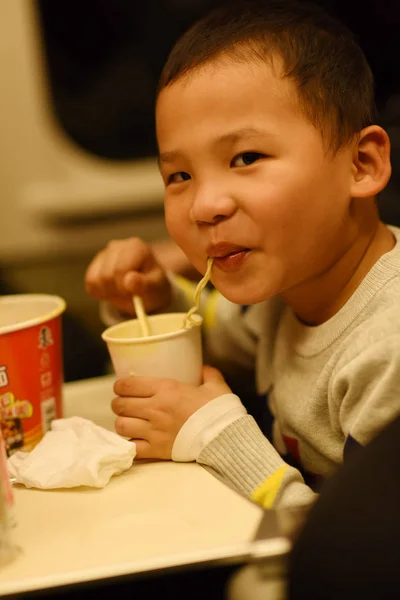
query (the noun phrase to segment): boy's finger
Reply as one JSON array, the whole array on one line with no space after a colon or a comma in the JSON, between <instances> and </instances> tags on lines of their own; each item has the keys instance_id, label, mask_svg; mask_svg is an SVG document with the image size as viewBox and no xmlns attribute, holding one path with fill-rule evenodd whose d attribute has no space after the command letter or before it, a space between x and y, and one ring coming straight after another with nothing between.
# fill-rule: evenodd
<instances>
[{"instance_id":1,"label":"boy's finger","mask_svg":"<svg viewBox=\"0 0 400 600\"><path fill-rule=\"evenodd\" d=\"M213 383L225 383L225 380L223 376L219 370L215 368L208 365L204 365L202 371L203 382L204 384Z\"/></svg>"},{"instance_id":2,"label":"boy's finger","mask_svg":"<svg viewBox=\"0 0 400 600\"><path fill-rule=\"evenodd\" d=\"M96 255L96 256L91 262L88 267L86 271L85 280L85 286L88 293L93 292L97 289L100 277L102 261L103 261L103 251Z\"/></svg>"},{"instance_id":3,"label":"boy's finger","mask_svg":"<svg viewBox=\"0 0 400 600\"><path fill-rule=\"evenodd\" d=\"M114 413L120 416L131 417L138 418L144 420L148 420L149 416L149 402L148 398L139 398L131 397L119 396L114 398L111 404L112 409Z\"/></svg>"},{"instance_id":4,"label":"boy's finger","mask_svg":"<svg viewBox=\"0 0 400 600\"><path fill-rule=\"evenodd\" d=\"M149 434L149 422L141 419L119 416L115 421L115 429L118 434L124 437L130 438L147 439Z\"/></svg>"},{"instance_id":5,"label":"boy's finger","mask_svg":"<svg viewBox=\"0 0 400 600\"><path fill-rule=\"evenodd\" d=\"M155 268L153 271L143 275L143 278L141 283L142 288L138 295L142 295L145 300L145 307L148 312L156 312L167 305L170 300L172 293L171 284L161 268Z\"/></svg>"},{"instance_id":6,"label":"boy's finger","mask_svg":"<svg viewBox=\"0 0 400 600\"><path fill-rule=\"evenodd\" d=\"M140 240L136 238L132 238L126 241L122 241L118 248L118 260L115 268L116 274L122 275L130 271L136 271L141 270L143 264L149 251L146 244L145 244Z\"/></svg>"},{"instance_id":7,"label":"boy's finger","mask_svg":"<svg viewBox=\"0 0 400 600\"><path fill-rule=\"evenodd\" d=\"M160 288L160 284L165 280L165 277L163 269L159 267L155 267L155 268L147 273L143 278L143 285L148 293L159 293Z\"/></svg>"},{"instance_id":8,"label":"boy's finger","mask_svg":"<svg viewBox=\"0 0 400 600\"><path fill-rule=\"evenodd\" d=\"M140 376L129 376L117 380L114 385L114 391L116 395L135 398L150 398L158 391L161 380L157 378Z\"/></svg>"},{"instance_id":9,"label":"boy's finger","mask_svg":"<svg viewBox=\"0 0 400 600\"><path fill-rule=\"evenodd\" d=\"M148 441L141 439L130 439L132 440L129 440L134 442L136 446L136 455L135 459L143 459L156 458L152 452L152 450L151 446Z\"/></svg>"},{"instance_id":10,"label":"boy's finger","mask_svg":"<svg viewBox=\"0 0 400 600\"><path fill-rule=\"evenodd\" d=\"M115 295L116 287L116 271L119 259L119 255L118 252L109 250L104 253L103 261L100 275L102 282L103 287L109 294L114 293Z\"/></svg>"},{"instance_id":11,"label":"boy's finger","mask_svg":"<svg viewBox=\"0 0 400 600\"><path fill-rule=\"evenodd\" d=\"M126 294L128 292L132 294L143 294L143 284L144 276L137 271L129 271L122 276L119 281L118 286L121 292Z\"/></svg>"}]
</instances>

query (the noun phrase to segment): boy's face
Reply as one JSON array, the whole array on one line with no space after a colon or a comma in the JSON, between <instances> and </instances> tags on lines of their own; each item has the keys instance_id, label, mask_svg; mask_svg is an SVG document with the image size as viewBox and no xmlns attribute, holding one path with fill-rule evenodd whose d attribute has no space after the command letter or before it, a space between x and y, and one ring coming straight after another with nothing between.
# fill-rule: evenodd
<instances>
[{"instance_id":1,"label":"boy's face","mask_svg":"<svg viewBox=\"0 0 400 600\"><path fill-rule=\"evenodd\" d=\"M280 79L269 66L221 60L215 64L206 66L162 90L158 98L156 114L161 173L166 187L165 202L166 221L169 232L199 271L204 272L208 255L214 257L212 281L224 296L236 303L249 304L261 301L278 294L288 294L326 272L348 249L352 233L351 201L349 192L352 175L352 148L341 149L334 157L326 153L320 133L300 112L295 84L289 79Z\"/></svg>"}]
</instances>

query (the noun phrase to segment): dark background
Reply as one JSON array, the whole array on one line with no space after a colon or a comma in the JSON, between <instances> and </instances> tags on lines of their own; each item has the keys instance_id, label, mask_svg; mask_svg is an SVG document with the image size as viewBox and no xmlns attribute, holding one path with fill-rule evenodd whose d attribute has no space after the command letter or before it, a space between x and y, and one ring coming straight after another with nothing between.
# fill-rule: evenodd
<instances>
[{"instance_id":1,"label":"dark background","mask_svg":"<svg viewBox=\"0 0 400 600\"><path fill-rule=\"evenodd\" d=\"M37 0L44 38L55 112L67 134L88 151L109 159L123 161L156 154L156 143L154 133L154 100L157 81L164 62L175 41L192 23L213 6L221 4L221 0L148 0L141 2L129 0ZM388 130L392 143L393 178L379 199L382 218L388 223L400 225L400 82L399 68L400 58L398 0L314 0L320 5L346 23L355 34L373 70L376 86L376 99L382 125Z\"/></svg>"},{"instance_id":2,"label":"dark background","mask_svg":"<svg viewBox=\"0 0 400 600\"><path fill-rule=\"evenodd\" d=\"M144 2L128 0L37 0L41 17L55 109L65 129L81 145L95 153L113 159L128 159L155 154L156 148L154 136L153 113L155 89L161 69L171 47L188 26L212 6L223 3L217 0L148 0ZM368 1L364 0L317 0L316 2L343 20L355 33L371 65L375 76L378 108L383 112L390 96L399 90L398 66L400 59L398 39L399 21L396 16L397 0Z\"/></svg>"}]
</instances>

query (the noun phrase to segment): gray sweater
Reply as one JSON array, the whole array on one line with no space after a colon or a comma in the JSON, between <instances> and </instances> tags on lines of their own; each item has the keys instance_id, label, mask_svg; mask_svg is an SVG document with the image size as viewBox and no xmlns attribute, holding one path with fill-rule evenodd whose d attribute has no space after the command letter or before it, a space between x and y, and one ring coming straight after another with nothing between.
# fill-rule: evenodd
<instances>
[{"instance_id":1,"label":"gray sweater","mask_svg":"<svg viewBox=\"0 0 400 600\"><path fill-rule=\"evenodd\" d=\"M300 323L292 311L277 298L249 307L235 306L214 290L203 297L202 310L205 320L205 344L208 362L234 373L255 371L258 394L266 396L274 418L272 442L266 439L252 417L236 404L240 401L232 395L216 399L193 415L179 432L173 451L173 460L195 460L216 470L220 476L240 491L267 508L277 505L307 503L313 499L314 493L294 464L317 480L330 477L354 447L366 444L400 413L400 229L391 228L397 240L396 246L380 258L348 301L337 314L320 326L310 327ZM187 283L178 278L174 310L186 309L193 301L192 291ZM291 467L284 461L290 456Z\"/></svg>"},{"instance_id":2,"label":"gray sweater","mask_svg":"<svg viewBox=\"0 0 400 600\"><path fill-rule=\"evenodd\" d=\"M400 229L391 227L398 244L379 259L351 297L338 313L320 326L310 327L299 322L291 309L276 298L248 307L233 304L220 295L218 291L203 292L200 310L204 318L205 357L208 363L221 368L226 373L254 375L260 399L265 398L273 415L273 437L269 442L236 395L227 394L213 400L193 414L179 431L172 452L172 459L178 461L194 460L213 469L229 484L264 507L309 503L315 497L314 490L306 484L303 475L308 473L314 481L330 477L354 447L367 444L390 422L400 414ZM188 310L193 304L194 285L181 278L172 277L175 293L169 312ZM122 316L103 310L103 318L110 324Z\"/></svg>"}]
</instances>

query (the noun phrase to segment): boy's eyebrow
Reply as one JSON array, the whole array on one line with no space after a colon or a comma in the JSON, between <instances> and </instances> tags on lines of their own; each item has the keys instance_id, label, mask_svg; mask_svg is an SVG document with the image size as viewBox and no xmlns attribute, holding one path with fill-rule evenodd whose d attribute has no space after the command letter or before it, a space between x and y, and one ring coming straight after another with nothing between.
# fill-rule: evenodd
<instances>
[{"instance_id":1,"label":"boy's eyebrow","mask_svg":"<svg viewBox=\"0 0 400 600\"><path fill-rule=\"evenodd\" d=\"M251 127L247 127L232 131L219 137L214 141L215 145L222 144L228 142L234 143L245 137L260 136L260 135L264 136L273 137L272 133L265 130L255 128Z\"/></svg>"},{"instance_id":2,"label":"boy's eyebrow","mask_svg":"<svg viewBox=\"0 0 400 600\"><path fill-rule=\"evenodd\" d=\"M224 134L213 140L213 145L217 146L226 143L234 143L245 137L258 136L262 135L263 136L274 137L274 134L265 130L250 127L246 127ZM169 163L182 157L183 153L179 151L167 151L159 154L158 159L159 164L162 163Z\"/></svg>"},{"instance_id":3,"label":"boy's eyebrow","mask_svg":"<svg viewBox=\"0 0 400 600\"><path fill-rule=\"evenodd\" d=\"M166 151L168 152L160 153L158 156L158 164L165 163L170 163L179 158L182 157L182 153L178 151Z\"/></svg>"}]
</instances>

